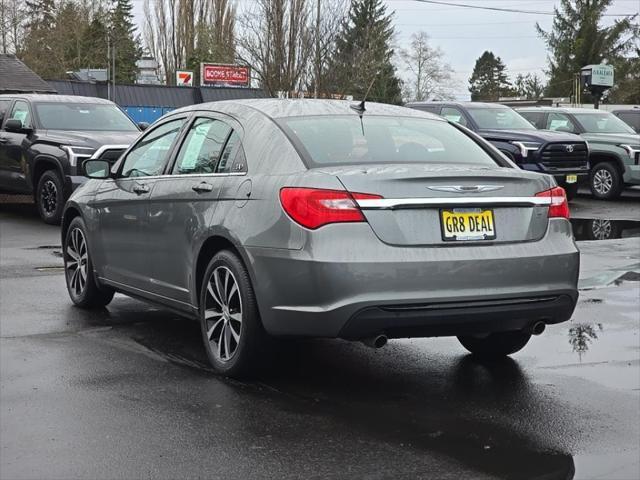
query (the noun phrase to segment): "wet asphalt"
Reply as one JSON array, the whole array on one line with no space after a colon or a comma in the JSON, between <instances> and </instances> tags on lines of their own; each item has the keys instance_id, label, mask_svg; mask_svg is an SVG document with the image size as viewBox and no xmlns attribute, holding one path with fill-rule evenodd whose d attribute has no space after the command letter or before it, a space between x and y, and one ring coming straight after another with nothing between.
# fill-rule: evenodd
<instances>
[{"instance_id":1,"label":"wet asphalt","mask_svg":"<svg viewBox=\"0 0 640 480\"><path fill-rule=\"evenodd\" d=\"M0 204L0 479L37 478L368 478L515 478L565 479L569 478L640 479L640 223L640 191L634 191L617 202L598 202L582 196L572 203L574 218L627 221L608 241L579 241L582 253L581 298L572 321L549 327L521 352L500 362L481 362L468 355L454 338L396 340L379 350L340 340L299 340L282 343L273 364L254 381L239 382L214 375L208 367L196 323L177 318L174 314L119 295L104 311L88 313L71 306L64 284L58 228L41 224L31 205Z\"/></svg>"}]
</instances>

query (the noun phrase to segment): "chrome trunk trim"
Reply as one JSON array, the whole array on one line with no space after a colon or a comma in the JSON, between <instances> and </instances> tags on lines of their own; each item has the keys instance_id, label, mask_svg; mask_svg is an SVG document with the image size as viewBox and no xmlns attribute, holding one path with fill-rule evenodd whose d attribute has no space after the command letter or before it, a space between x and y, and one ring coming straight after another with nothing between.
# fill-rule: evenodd
<instances>
[{"instance_id":1,"label":"chrome trunk trim","mask_svg":"<svg viewBox=\"0 0 640 480\"><path fill-rule=\"evenodd\" d=\"M525 207L546 206L551 205L551 197L476 197L472 198L450 197L445 198L428 198L368 199L355 200L360 208L365 210L382 209L414 208L427 207L462 207L471 206L521 206Z\"/></svg>"}]
</instances>

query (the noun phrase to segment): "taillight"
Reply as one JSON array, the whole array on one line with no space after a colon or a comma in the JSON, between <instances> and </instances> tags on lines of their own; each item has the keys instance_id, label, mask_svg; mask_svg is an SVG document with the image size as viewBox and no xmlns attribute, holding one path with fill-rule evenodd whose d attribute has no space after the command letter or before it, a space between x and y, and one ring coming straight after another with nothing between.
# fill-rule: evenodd
<instances>
[{"instance_id":1,"label":"taillight","mask_svg":"<svg viewBox=\"0 0 640 480\"><path fill-rule=\"evenodd\" d=\"M565 190L561 187L555 187L548 190L535 194L536 197L551 197L551 203L548 212L548 216L551 218L569 218L570 214L568 202L566 197Z\"/></svg>"},{"instance_id":2,"label":"taillight","mask_svg":"<svg viewBox=\"0 0 640 480\"><path fill-rule=\"evenodd\" d=\"M378 199L383 197L376 195L366 194L335 190L306 188L287 187L280 189L280 199L283 209L295 222L309 229L315 229L331 223L356 222L364 222L365 219L355 200L360 199Z\"/></svg>"}]
</instances>

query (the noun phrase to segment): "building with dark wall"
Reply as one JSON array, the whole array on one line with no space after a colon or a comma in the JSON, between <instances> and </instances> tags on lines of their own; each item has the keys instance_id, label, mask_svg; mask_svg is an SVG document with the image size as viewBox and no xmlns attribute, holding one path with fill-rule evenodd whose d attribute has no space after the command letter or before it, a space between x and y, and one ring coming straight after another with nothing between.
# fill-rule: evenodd
<instances>
[{"instance_id":1,"label":"building with dark wall","mask_svg":"<svg viewBox=\"0 0 640 480\"><path fill-rule=\"evenodd\" d=\"M39 76L13 55L9 54L0 54L0 94L7 93L56 93L55 89L53 88Z\"/></svg>"},{"instance_id":2,"label":"building with dark wall","mask_svg":"<svg viewBox=\"0 0 640 480\"><path fill-rule=\"evenodd\" d=\"M135 122L146 122L151 123L164 114L174 109L189 105L214 101L265 97L265 91L258 89L236 88L187 87L152 85L116 85L114 91L113 87L102 84L79 82L67 80L52 80L47 83L60 94L69 95L77 95L104 98L109 98L122 107Z\"/></svg>"}]
</instances>

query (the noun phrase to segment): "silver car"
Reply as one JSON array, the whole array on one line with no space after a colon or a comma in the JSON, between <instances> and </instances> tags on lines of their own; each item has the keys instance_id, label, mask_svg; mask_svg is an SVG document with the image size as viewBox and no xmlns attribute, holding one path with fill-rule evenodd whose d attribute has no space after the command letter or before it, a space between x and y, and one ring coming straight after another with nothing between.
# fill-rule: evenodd
<instances>
[{"instance_id":1,"label":"silver car","mask_svg":"<svg viewBox=\"0 0 640 480\"><path fill-rule=\"evenodd\" d=\"M550 176L520 170L490 145L467 129L425 112L381 104L354 105L347 101L268 100L205 103L170 112L147 130L112 167L98 159L84 162L85 173L92 179L74 193L65 207L62 231L67 288L73 303L84 308L105 307L116 291L157 304L199 321L208 357L216 371L233 376L245 375L264 363L269 338L289 336L338 337L380 347L390 338L456 336L467 349L476 355L508 355L521 349L533 334L540 334L547 325L569 320L576 305L579 253L573 240L566 197Z\"/></svg>"}]
</instances>

